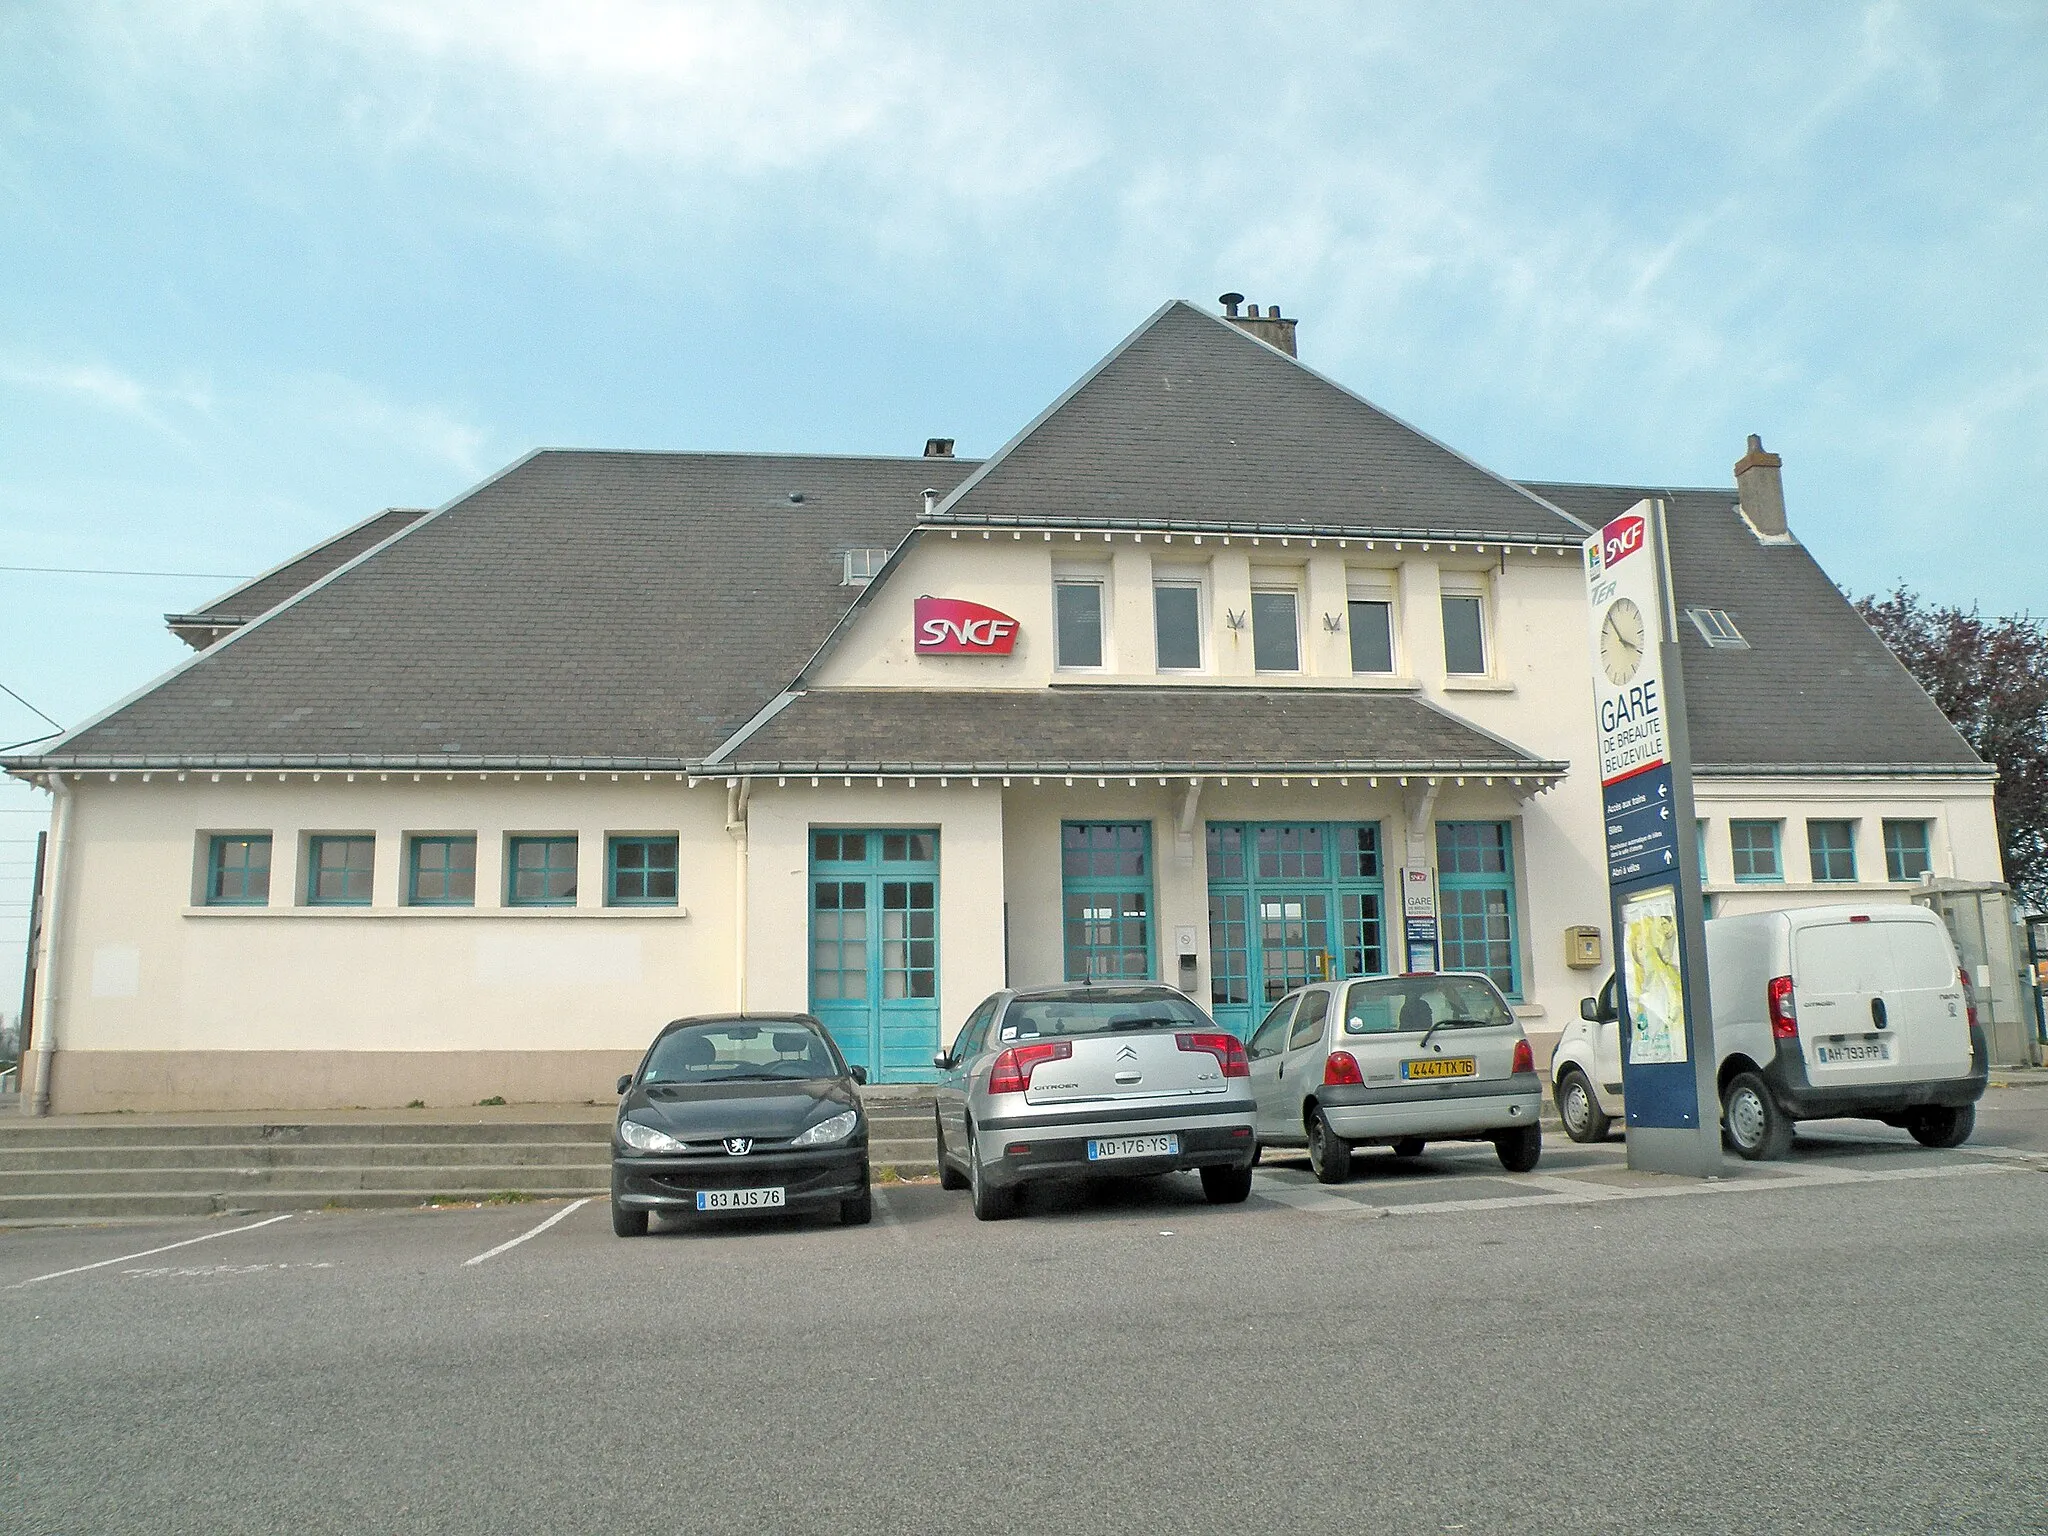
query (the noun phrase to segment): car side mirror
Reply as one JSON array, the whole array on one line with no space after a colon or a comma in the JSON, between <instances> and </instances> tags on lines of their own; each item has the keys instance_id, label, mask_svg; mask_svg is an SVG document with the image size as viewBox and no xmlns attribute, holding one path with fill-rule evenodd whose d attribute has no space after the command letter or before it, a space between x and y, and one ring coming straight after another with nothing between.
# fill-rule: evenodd
<instances>
[{"instance_id":1,"label":"car side mirror","mask_svg":"<svg viewBox=\"0 0 2048 1536\"><path fill-rule=\"evenodd\" d=\"M1581 1019L1591 1022L1600 1022L1600 1012L1597 998L1588 996L1581 999L1579 1010Z\"/></svg>"},{"instance_id":2,"label":"car side mirror","mask_svg":"<svg viewBox=\"0 0 2048 1536\"><path fill-rule=\"evenodd\" d=\"M853 1064L849 1069L850 1075L854 1083L858 1085L866 1085L869 1080L868 1070L863 1066Z\"/></svg>"},{"instance_id":3,"label":"car side mirror","mask_svg":"<svg viewBox=\"0 0 2048 1536\"><path fill-rule=\"evenodd\" d=\"M934 1054L932 1062L935 1069L943 1071L950 1071L955 1065L953 1057L948 1053L943 1051Z\"/></svg>"},{"instance_id":4,"label":"car side mirror","mask_svg":"<svg viewBox=\"0 0 2048 1536\"><path fill-rule=\"evenodd\" d=\"M633 1074L628 1074L618 1077L615 1093L622 1095L629 1090L633 1082Z\"/></svg>"}]
</instances>

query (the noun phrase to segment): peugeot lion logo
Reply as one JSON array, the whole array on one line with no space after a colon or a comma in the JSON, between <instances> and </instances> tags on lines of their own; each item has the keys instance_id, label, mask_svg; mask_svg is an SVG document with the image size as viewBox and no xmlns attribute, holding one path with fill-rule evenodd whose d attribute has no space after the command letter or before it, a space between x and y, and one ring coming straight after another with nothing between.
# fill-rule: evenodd
<instances>
[{"instance_id":1,"label":"peugeot lion logo","mask_svg":"<svg viewBox=\"0 0 2048 1536\"><path fill-rule=\"evenodd\" d=\"M750 1152L753 1143L752 1139L744 1137L732 1137L724 1139L724 1146L729 1155L742 1156Z\"/></svg>"}]
</instances>

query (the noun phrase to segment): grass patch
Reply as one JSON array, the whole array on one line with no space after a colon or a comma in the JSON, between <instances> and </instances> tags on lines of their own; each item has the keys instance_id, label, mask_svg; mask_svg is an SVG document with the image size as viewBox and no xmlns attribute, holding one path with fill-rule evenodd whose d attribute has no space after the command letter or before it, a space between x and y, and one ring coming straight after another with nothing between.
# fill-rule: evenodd
<instances>
[{"instance_id":1,"label":"grass patch","mask_svg":"<svg viewBox=\"0 0 2048 1536\"><path fill-rule=\"evenodd\" d=\"M417 1099L408 1102L405 1107L409 1109L422 1109L426 1107L424 1100Z\"/></svg>"},{"instance_id":2,"label":"grass patch","mask_svg":"<svg viewBox=\"0 0 2048 1536\"><path fill-rule=\"evenodd\" d=\"M509 1190L492 1193L480 1203L488 1205L504 1205L533 1202L537 1197L532 1194L522 1191Z\"/></svg>"},{"instance_id":3,"label":"grass patch","mask_svg":"<svg viewBox=\"0 0 2048 1536\"><path fill-rule=\"evenodd\" d=\"M477 1101L477 1107L485 1107L504 1106L507 1102L502 1095L495 1095Z\"/></svg>"}]
</instances>

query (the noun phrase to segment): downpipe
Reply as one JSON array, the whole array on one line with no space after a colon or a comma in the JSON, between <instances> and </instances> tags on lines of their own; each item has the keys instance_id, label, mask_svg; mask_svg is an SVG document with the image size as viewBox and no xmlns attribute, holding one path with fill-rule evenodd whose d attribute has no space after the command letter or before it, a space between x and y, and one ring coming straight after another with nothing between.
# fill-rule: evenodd
<instances>
[{"instance_id":1,"label":"downpipe","mask_svg":"<svg viewBox=\"0 0 2048 1536\"><path fill-rule=\"evenodd\" d=\"M74 793L59 772L52 772L47 782L53 797L52 821L46 877L47 905L42 918L42 949L38 971L38 996L35 1006L35 1080L33 1093L24 1097L25 1112L36 1117L46 1116L50 1109L60 992L58 950L64 912L65 877L68 871L68 847L72 828Z\"/></svg>"},{"instance_id":2,"label":"downpipe","mask_svg":"<svg viewBox=\"0 0 2048 1536\"><path fill-rule=\"evenodd\" d=\"M747 1000L748 912L748 832L747 815L751 789L751 779L729 779L725 831L734 839L736 850L735 903L735 1010L744 1014Z\"/></svg>"}]
</instances>

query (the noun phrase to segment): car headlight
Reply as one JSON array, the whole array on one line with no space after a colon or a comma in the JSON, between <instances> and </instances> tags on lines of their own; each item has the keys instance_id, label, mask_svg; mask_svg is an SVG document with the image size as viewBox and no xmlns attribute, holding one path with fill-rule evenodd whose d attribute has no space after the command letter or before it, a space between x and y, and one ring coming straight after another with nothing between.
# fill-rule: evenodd
<instances>
[{"instance_id":1,"label":"car headlight","mask_svg":"<svg viewBox=\"0 0 2048 1536\"><path fill-rule=\"evenodd\" d=\"M644 1152L672 1153L686 1151L686 1144L659 1129L627 1118L619 1123L619 1138L626 1146L634 1150Z\"/></svg>"},{"instance_id":2,"label":"car headlight","mask_svg":"<svg viewBox=\"0 0 2048 1536\"><path fill-rule=\"evenodd\" d=\"M804 1131L792 1140L791 1146L812 1146L832 1143L844 1140L852 1134L858 1122L858 1111L848 1110L820 1122Z\"/></svg>"}]
</instances>

